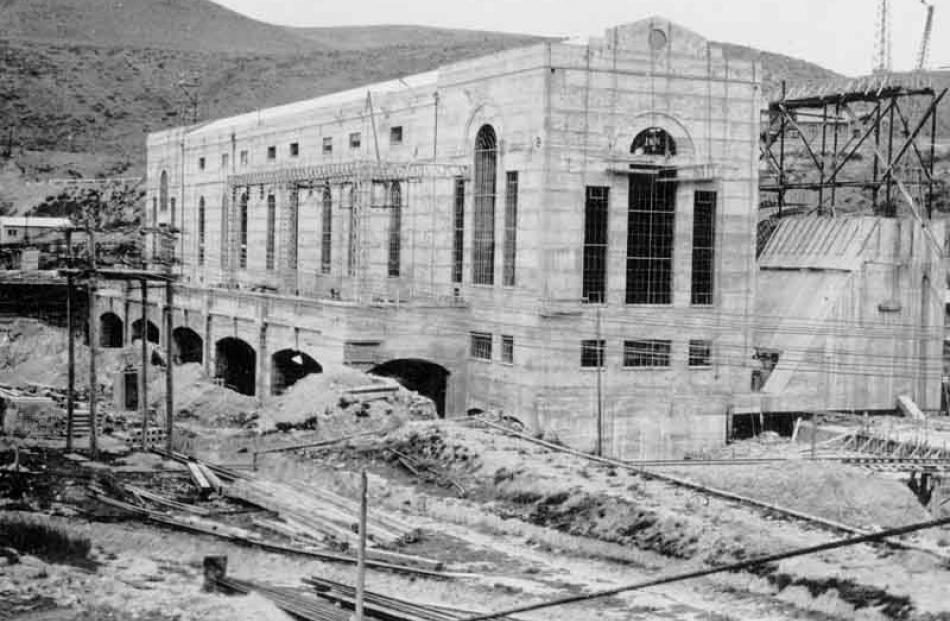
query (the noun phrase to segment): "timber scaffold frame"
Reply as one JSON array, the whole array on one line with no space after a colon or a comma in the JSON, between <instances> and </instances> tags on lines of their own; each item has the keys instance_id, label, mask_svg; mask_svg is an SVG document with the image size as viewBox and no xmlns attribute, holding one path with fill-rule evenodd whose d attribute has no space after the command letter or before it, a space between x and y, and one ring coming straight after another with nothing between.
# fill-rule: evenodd
<instances>
[{"instance_id":1,"label":"timber scaffold frame","mask_svg":"<svg viewBox=\"0 0 950 621\"><path fill-rule=\"evenodd\" d=\"M935 141L937 130L937 110L948 89L935 90L927 77L916 74L877 75L844 82L838 81L819 86L805 86L789 90L783 81L778 98L770 102L764 114L759 156L763 162L760 190L767 195L762 201L763 217L778 217L806 212L833 215L842 208L841 201L869 207L873 214L894 217L898 212L898 191L919 218L929 218L933 208Z\"/></svg>"}]
</instances>

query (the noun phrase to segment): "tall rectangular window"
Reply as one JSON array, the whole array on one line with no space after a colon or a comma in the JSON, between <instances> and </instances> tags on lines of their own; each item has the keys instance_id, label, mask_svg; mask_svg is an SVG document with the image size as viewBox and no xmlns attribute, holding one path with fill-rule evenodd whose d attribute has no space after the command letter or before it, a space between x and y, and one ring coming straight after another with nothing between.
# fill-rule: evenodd
<instances>
[{"instance_id":1,"label":"tall rectangular window","mask_svg":"<svg viewBox=\"0 0 950 621\"><path fill-rule=\"evenodd\" d=\"M227 169L229 165L229 155L228 153L225 153L221 154L221 164L220 166L221 170L227 170Z\"/></svg>"},{"instance_id":2,"label":"tall rectangular window","mask_svg":"<svg viewBox=\"0 0 950 621\"><path fill-rule=\"evenodd\" d=\"M517 217L519 174L515 171L508 171L506 175L506 195L503 250L503 286L515 286L517 238Z\"/></svg>"},{"instance_id":3,"label":"tall rectangular window","mask_svg":"<svg viewBox=\"0 0 950 621\"><path fill-rule=\"evenodd\" d=\"M390 128L390 145L401 145L403 141L403 126L394 126Z\"/></svg>"},{"instance_id":4,"label":"tall rectangular window","mask_svg":"<svg viewBox=\"0 0 950 621\"><path fill-rule=\"evenodd\" d=\"M199 157L198 162L198 169L203 171L206 167L206 158L204 157Z\"/></svg>"},{"instance_id":5,"label":"tall rectangular window","mask_svg":"<svg viewBox=\"0 0 950 621\"><path fill-rule=\"evenodd\" d=\"M513 364L514 352L514 337L510 335L502 335L501 340L501 362L508 364Z\"/></svg>"},{"instance_id":6,"label":"tall rectangular window","mask_svg":"<svg viewBox=\"0 0 950 621\"><path fill-rule=\"evenodd\" d=\"M609 188L600 186L588 186L586 190L583 259L582 299L589 303L602 303L606 301L606 282Z\"/></svg>"},{"instance_id":7,"label":"tall rectangular window","mask_svg":"<svg viewBox=\"0 0 950 621\"><path fill-rule=\"evenodd\" d=\"M289 148L289 155L292 157L298 157L299 153L299 143L295 142L294 143L290 143Z\"/></svg>"},{"instance_id":8,"label":"tall rectangular window","mask_svg":"<svg viewBox=\"0 0 950 621\"><path fill-rule=\"evenodd\" d=\"M268 146L267 149L267 159L270 160L275 160L276 158L276 152L277 154L276 146Z\"/></svg>"},{"instance_id":9,"label":"tall rectangular window","mask_svg":"<svg viewBox=\"0 0 950 621\"><path fill-rule=\"evenodd\" d=\"M332 261L332 195L330 186L328 184L323 187L322 206L322 216L321 253L321 273L326 274L331 273Z\"/></svg>"},{"instance_id":10,"label":"tall rectangular window","mask_svg":"<svg viewBox=\"0 0 950 621\"><path fill-rule=\"evenodd\" d=\"M299 225L299 189L295 186L290 191L288 215L289 219L288 225L287 258L288 268L296 271L298 263Z\"/></svg>"},{"instance_id":11,"label":"tall rectangular window","mask_svg":"<svg viewBox=\"0 0 950 621\"><path fill-rule=\"evenodd\" d=\"M670 367L671 341L667 340L654 340L636 340L624 342L623 363L624 367Z\"/></svg>"},{"instance_id":12,"label":"tall rectangular window","mask_svg":"<svg viewBox=\"0 0 950 621\"><path fill-rule=\"evenodd\" d=\"M488 360L492 360L492 336L490 333L470 332L470 356L475 359Z\"/></svg>"},{"instance_id":13,"label":"tall rectangular window","mask_svg":"<svg viewBox=\"0 0 950 621\"><path fill-rule=\"evenodd\" d=\"M242 195L240 204L239 225L240 246L239 267L244 270L247 267L248 241L248 204L249 198L246 192Z\"/></svg>"},{"instance_id":14,"label":"tall rectangular window","mask_svg":"<svg viewBox=\"0 0 950 621\"><path fill-rule=\"evenodd\" d=\"M349 213L347 260L347 272L349 276L355 276L356 272L357 258L358 228L359 221L357 217L356 192L355 185L349 184L343 186L341 190L341 196L346 196Z\"/></svg>"},{"instance_id":15,"label":"tall rectangular window","mask_svg":"<svg viewBox=\"0 0 950 621\"><path fill-rule=\"evenodd\" d=\"M229 269L233 260L229 255L229 242L231 238L229 215L230 204L228 200L228 193L226 191L222 193L221 202L220 241L220 262L222 269Z\"/></svg>"},{"instance_id":16,"label":"tall rectangular window","mask_svg":"<svg viewBox=\"0 0 950 621\"><path fill-rule=\"evenodd\" d=\"M453 227L454 231L453 240L453 261L452 282L457 283L462 283L464 250L464 223L465 183L462 177L455 178L454 193L454 218Z\"/></svg>"},{"instance_id":17,"label":"tall rectangular window","mask_svg":"<svg viewBox=\"0 0 950 621\"><path fill-rule=\"evenodd\" d=\"M486 125L480 129L476 138L473 198L474 207L473 218L473 283L477 285L492 285L494 281L495 235L495 214L497 162L497 140L492 126Z\"/></svg>"},{"instance_id":18,"label":"tall rectangular window","mask_svg":"<svg viewBox=\"0 0 950 621\"><path fill-rule=\"evenodd\" d=\"M249 162L248 151L246 150L241 150L239 156L240 160L240 164L242 167L247 166Z\"/></svg>"},{"instance_id":19,"label":"tall rectangular window","mask_svg":"<svg viewBox=\"0 0 950 621\"><path fill-rule=\"evenodd\" d=\"M276 200L274 195L270 194L267 198L266 233L265 260L265 266L266 270L270 271L274 270L275 262L275 236L276 214Z\"/></svg>"},{"instance_id":20,"label":"tall rectangular window","mask_svg":"<svg viewBox=\"0 0 950 621\"><path fill-rule=\"evenodd\" d=\"M203 266L205 261L205 218L206 214L204 197L199 197L198 216L198 221L197 225L198 231L198 252L197 261L199 266Z\"/></svg>"},{"instance_id":21,"label":"tall rectangular window","mask_svg":"<svg viewBox=\"0 0 950 621\"><path fill-rule=\"evenodd\" d=\"M629 180L626 285L626 304L670 304L672 300L672 267L675 217L676 169L660 169L654 174L631 174Z\"/></svg>"},{"instance_id":22,"label":"tall rectangular window","mask_svg":"<svg viewBox=\"0 0 950 621\"><path fill-rule=\"evenodd\" d=\"M713 304L714 283L715 233L715 228L717 193L713 191L697 191L694 195L694 207L691 292L691 304L704 305Z\"/></svg>"},{"instance_id":23,"label":"tall rectangular window","mask_svg":"<svg viewBox=\"0 0 950 621\"><path fill-rule=\"evenodd\" d=\"M604 366L605 350L605 340L583 340L581 343L581 367L586 368L599 368Z\"/></svg>"},{"instance_id":24,"label":"tall rectangular window","mask_svg":"<svg viewBox=\"0 0 950 621\"><path fill-rule=\"evenodd\" d=\"M389 238L388 267L388 277L400 277L401 241L401 218L402 212L401 189L400 183L396 181L392 183L390 190L390 211Z\"/></svg>"}]
</instances>

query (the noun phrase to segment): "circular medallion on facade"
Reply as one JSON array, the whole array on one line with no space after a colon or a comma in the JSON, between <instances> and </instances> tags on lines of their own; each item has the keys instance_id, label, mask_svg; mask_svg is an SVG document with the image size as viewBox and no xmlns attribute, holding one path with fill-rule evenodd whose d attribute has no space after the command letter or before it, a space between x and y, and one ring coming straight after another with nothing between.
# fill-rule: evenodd
<instances>
[{"instance_id":1,"label":"circular medallion on facade","mask_svg":"<svg viewBox=\"0 0 950 621\"><path fill-rule=\"evenodd\" d=\"M664 49L667 44L667 35L662 29L652 28L649 34L649 45L652 50L657 51Z\"/></svg>"}]
</instances>

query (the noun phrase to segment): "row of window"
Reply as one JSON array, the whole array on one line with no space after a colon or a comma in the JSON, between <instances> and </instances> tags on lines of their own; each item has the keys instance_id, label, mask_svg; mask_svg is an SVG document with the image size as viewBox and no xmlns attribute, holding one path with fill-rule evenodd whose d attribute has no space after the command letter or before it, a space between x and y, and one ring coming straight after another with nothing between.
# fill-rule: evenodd
<instances>
[{"instance_id":1,"label":"row of window","mask_svg":"<svg viewBox=\"0 0 950 621\"><path fill-rule=\"evenodd\" d=\"M670 304L672 300L676 182L674 169L660 169L654 174L633 174L629 180L626 276L625 302L629 304ZM587 186L585 197L585 220L583 254L582 298L589 303L602 303L606 301L609 197L609 187ZM715 228L717 193L713 191L695 191L694 196L692 251L691 304L709 305L714 303Z\"/></svg>"},{"instance_id":2,"label":"row of window","mask_svg":"<svg viewBox=\"0 0 950 621\"><path fill-rule=\"evenodd\" d=\"M394 126L390 128L389 139L391 147L403 144L403 126ZM348 144L350 149L354 150L361 148L361 132L351 132L348 136ZM333 153L333 137L324 137L322 141L321 150L325 156ZM288 144L288 155L292 158L298 157L300 153L300 142L293 142ZM278 150L277 145L271 145L266 148L266 160L271 161L277 160ZM246 149L239 152L239 162L241 166L247 166L249 161L249 153ZM226 152L221 157L221 169L226 170L229 165L229 156ZM198 158L198 170L206 170L206 157L202 156Z\"/></svg>"},{"instance_id":3,"label":"row of window","mask_svg":"<svg viewBox=\"0 0 950 621\"><path fill-rule=\"evenodd\" d=\"M490 333L478 332L470 332L470 356L475 359L490 361L493 359L493 335ZM500 335L501 345L501 351L500 362L507 364L514 364L514 337L510 335Z\"/></svg>"},{"instance_id":4,"label":"row of window","mask_svg":"<svg viewBox=\"0 0 950 621\"><path fill-rule=\"evenodd\" d=\"M625 368L651 367L670 367L672 340L652 339L623 341L622 361ZM599 368L604 366L606 351L606 340L583 340L581 344L581 367L588 368ZM701 367L712 366L712 342L708 340L694 339L688 341L688 366L693 367Z\"/></svg>"}]
</instances>

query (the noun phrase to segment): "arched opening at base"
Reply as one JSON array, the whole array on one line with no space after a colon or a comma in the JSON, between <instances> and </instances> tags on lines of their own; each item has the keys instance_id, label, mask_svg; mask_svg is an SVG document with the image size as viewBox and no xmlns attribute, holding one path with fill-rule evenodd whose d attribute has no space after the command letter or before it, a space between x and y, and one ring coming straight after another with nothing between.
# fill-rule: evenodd
<instances>
[{"instance_id":1,"label":"arched opening at base","mask_svg":"<svg viewBox=\"0 0 950 621\"><path fill-rule=\"evenodd\" d=\"M100 317L100 323L99 346L105 348L121 348L123 345L123 321L117 314L110 312L105 312Z\"/></svg>"},{"instance_id":2,"label":"arched opening at base","mask_svg":"<svg viewBox=\"0 0 950 621\"><path fill-rule=\"evenodd\" d=\"M182 326L174 329L172 333L174 349L173 356L173 360L175 364L197 363L203 363L203 339L193 329Z\"/></svg>"},{"instance_id":3,"label":"arched opening at base","mask_svg":"<svg viewBox=\"0 0 950 621\"><path fill-rule=\"evenodd\" d=\"M405 387L431 399L440 418L445 416L445 401L449 371L440 365L422 359L397 359L379 365L370 370L371 374L379 376L392 378Z\"/></svg>"},{"instance_id":4,"label":"arched opening at base","mask_svg":"<svg viewBox=\"0 0 950 621\"><path fill-rule=\"evenodd\" d=\"M280 395L288 388L307 375L324 372L321 365L317 361L307 354L297 350L286 349L276 352L272 357L271 393L275 395Z\"/></svg>"},{"instance_id":5,"label":"arched opening at base","mask_svg":"<svg viewBox=\"0 0 950 621\"><path fill-rule=\"evenodd\" d=\"M147 341L158 345L160 341L159 339L160 335L159 329L152 321L147 321L146 334ZM142 318L135 320L132 324L132 340L141 340L143 331L142 328Z\"/></svg>"},{"instance_id":6,"label":"arched opening at base","mask_svg":"<svg viewBox=\"0 0 950 621\"><path fill-rule=\"evenodd\" d=\"M221 380L224 386L242 394L253 396L255 392L256 353L250 345L241 339L233 337L228 337L220 340L216 343L215 354L215 377Z\"/></svg>"}]
</instances>

